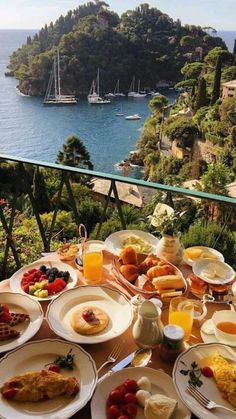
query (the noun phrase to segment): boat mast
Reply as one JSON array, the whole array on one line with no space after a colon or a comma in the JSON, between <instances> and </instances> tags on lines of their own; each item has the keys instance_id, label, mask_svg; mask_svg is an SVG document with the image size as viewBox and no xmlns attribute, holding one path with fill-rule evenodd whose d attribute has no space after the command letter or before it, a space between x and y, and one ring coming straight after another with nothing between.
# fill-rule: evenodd
<instances>
[{"instance_id":1,"label":"boat mast","mask_svg":"<svg viewBox=\"0 0 236 419\"><path fill-rule=\"evenodd\" d=\"M60 80L60 69L59 54L59 47L57 50L57 64L58 80L58 94L60 98L61 95Z\"/></svg>"},{"instance_id":2,"label":"boat mast","mask_svg":"<svg viewBox=\"0 0 236 419\"><path fill-rule=\"evenodd\" d=\"M138 93L140 93L140 80L138 80Z\"/></svg>"},{"instance_id":3,"label":"boat mast","mask_svg":"<svg viewBox=\"0 0 236 419\"><path fill-rule=\"evenodd\" d=\"M98 97L100 95L99 80L99 69L98 67L97 78L97 91Z\"/></svg>"},{"instance_id":4,"label":"boat mast","mask_svg":"<svg viewBox=\"0 0 236 419\"><path fill-rule=\"evenodd\" d=\"M54 56L54 67L53 65L54 69L53 67L54 75L54 81L55 97L56 97L58 92L57 91L57 77L56 62L56 56Z\"/></svg>"},{"instance_id":5,"label":"boat mast","mask_svg":"<svg viewBox=\"0 0 236 419\"><path fill-rule=\"evenodd\" d=\"M132 89L134 89L131 91L135 92L135 76L133 76L133 85Z\"/></svg>"},{"instance_id":6,"label":"boat mast","mask_svg":"<svg viewBox=\"0 0 236 419\"><path fill-rule=\"evenodd\" d=\"M119 86L120 80L118 78L117 85L117 89L116 93L119 93Z\"/></svg>"}]
</instances>

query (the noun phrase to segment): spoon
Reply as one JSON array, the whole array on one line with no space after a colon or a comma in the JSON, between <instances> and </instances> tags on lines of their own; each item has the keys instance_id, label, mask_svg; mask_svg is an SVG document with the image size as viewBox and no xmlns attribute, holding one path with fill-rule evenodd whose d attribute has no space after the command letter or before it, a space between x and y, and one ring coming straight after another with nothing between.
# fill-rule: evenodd
<instances>
[{"instance_id":1,"label":"spoon","mask_svg":"<svg viewBox=\"0 0 236 419\"><path fill-rule=\"evenodd\" d=\"M131 362L131 365L134 367L142 367L146 366L149 362L152 356L152 349L148 348L144 348L136 351Z\"/></svg>"}]
</instances>

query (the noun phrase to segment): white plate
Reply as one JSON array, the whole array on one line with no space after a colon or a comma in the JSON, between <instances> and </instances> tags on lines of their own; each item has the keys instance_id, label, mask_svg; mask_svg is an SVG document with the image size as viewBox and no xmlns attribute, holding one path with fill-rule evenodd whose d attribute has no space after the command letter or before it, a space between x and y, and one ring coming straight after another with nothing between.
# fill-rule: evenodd
<instances>
[{"instance_id":1,"label":"white plate","mask_svg":"<svg viewBox=\"0 0 236 419\"><path fill-rule=\"evenodd\" d=\"M15 326L12 327L20 332L19 337L12 339L4 341L0 341L0 353L2 353L13 349L21 345L33 337L37 332L40 328L43 321L43 312L40 304L36 301L31 298L27 295L18 294L5 292L0 292L0 304L6 304L12 312L17 312L27 314L29 315L30 319Z\"/></svg>"},{"instance_id":2,"label":"white plate","mask_svg":"<svg viewBox=\"0 0 236 419\"><path fill-rule=\"evenodd\" d=\"M91 344L104 342L112 339L120 335L128 329L132 321L132 307L130 302L123 294L118 291L105 286L81 286L65 292L51 302L48 307L46 315L50 328L57 334L67 340L78 343L85 344ZM74 311L80 307L86 306L89 304L98 307L105 311L109 318L108 326L102 332L92 335L83 335L74 331L70 323L71 317Z\"/></svg>"},{"instance_id":3,"label":"white plate","mask_svg":"<svg viewBox=\"0 0 236 419\"><path fill-rule=\"evenodd\" d=\"M190 266L193 266L194 262L195 262L202 259L201 257L198 258L194 260L191 259L186 256L185 251L191 250L194 249L200 249L203 251L209 252L210 253L217 257L217 259L212 259L212 261L214 260L218 260L224 262L224 256L218 251L212 248L203 246L191 246L193 247L186 248L184 251L183 258L184 262Z\"/></svg>"},{"instance_id":4,"label":"white plate","mask_svg":"<svg viewBox=\"0 0 236 419\"><path fill-rule=\"evenodd\" d=\"M97 378L96 366L91 356L80 347L74 344L57 339L47 339L40 341L36 341L26 344L4 356L0 361L0 367L1 371L0 384L1 385L13 376L23 374L30 371L37 371L43 369L45 365L51 362L58 356L65 356L71 348L74 355L74 369L70 371L62 368L62 374L67 377L74 376L80 380L81 387L80 391L76 396L71 398L60 396L50 400L41 402L18 402L8 401L0 395L0 417L3 419L10 419L14 418L21 419L29 419L33 418L42 419L65 419L70 417L75 413L84 407L91 397L96 386Z\"/></svg>"},{"instance_id":5,"label":"white plate","mask_svg":"<svg viewBox=\"0 0 236 419\"><path fill-rule=\"evenodd\" d=\"M105 241L105 246L107 250L117 256L119 256L123 246L122 247L123 240L133 235L135 235L146 241L152 246L152 251L149 253L156 254L157 250L157 245L159 241L156 237L149 233L143 231L137 230L121 230L110 235Z\"/></svg>"},{"instance_id":6,"label":"white plate","mask_svg":"<svg viewBox=\"0 0 236 419\"><path fill-rule=\"evenodd\" d=\"M210 284L214 284L219 285L226 284L232 281L235 277L235 272L231 266L223 262L205 258L207 259L201 259L197 261L193 264L193 273L201 279L206 282ZM209 264L213 264L215 265L215 269L217 269L217 267L227 269L227 272L225 278L218 278L216 277L212 279L210 279L204 275L204 272L208 265L211 265Z\"/></svg>"},{"instance_id":7,"label":"white plate","mask_svg":"<svg viewBox=\"0 0 236 419\"><path fill-rule=\"evenodd\" d=\"M124 382L127 378L137 380L143 376L148 377L152 385L152 394L162 394L168 397L176 399L178 402L178 407L171 417L173 419L190 419L191 415L190 411L186 408L177 394L172 381L171 377L161 370L155 370L151 368L139 367L134 368L126 368L111 375L100 383L97 387L91 402L91 411L92 419L102 419L106 418L106 404L109 393L116 387ZM144 419L143 407L139 407L136 419Z\"/></svg>"},{"instance_id":8,"label":"white plate","mask_svg":"<svg viewBox=\"0 0 236 419\"><path fill-rule=\"evenodd\" d=\"M215 409L211 411L206 409L199 404L186 390L188 382L188 377L181 374L180 370L189 368L193 361L199 363L200 360L209 356L216 352L229 359L235 369L236 367L236 349L219 343L210 343L208 344L199 344L189 348L178 357L173 368L173 381L177 391L182 400L191 411L200 419L235 419L236 409L235 410L235 415L222 409ZM203 386L198 390L208 398L218 404L223 405L231 409L234 409L232 405L222 398L222 396L216 386L214 379L210 379L202 376Z\"/></svg>"},{"instance_id":9,"label":"white plate","mask_svg":"<svg viewBox=\"0 0 236 419\"><path fill-rule=\"evenodd\" d=\"M70 273L70 277L66 287L61 291L62 293L66 290L75 287L77 284L77 274L76 270L69 265L59 261L48 260L46 261L37 261L33 263L23 267L19 270L13 274L13 275L10 279L10 287L13 292L17 292L39 301L47 301L57 297L60 293L43 298L39 298L35 296L28 294L24 292L21 286L21 281L24 273L33 268L38 269L43 265L50 268L55 266L58 270L63 271L67 271Z\"/></svg>"},{"instance_id":10,"label":"white plate","mask_svg":"<svg viewBox=\"0 0 236 419\"><path fill-rule=\"evenodd\" d=\"M200 331L201 337L204 343L224 343L222 344L226 343L216 337L214 332L215 328L212 319L210 319L203 323ZM232 344L231 342L230 346L236 347L236 339L234 343L232 340ZM206 329L206 333L205 331ZM208 331L209 329L209 333Z\"/></svg>"}]
</instances>

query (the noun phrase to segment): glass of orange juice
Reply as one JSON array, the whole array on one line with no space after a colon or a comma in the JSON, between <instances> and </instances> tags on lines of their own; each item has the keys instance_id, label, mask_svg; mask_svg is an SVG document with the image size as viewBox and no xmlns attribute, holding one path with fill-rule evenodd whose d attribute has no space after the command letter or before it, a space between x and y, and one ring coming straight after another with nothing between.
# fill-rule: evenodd
<instances>
[{"instance_id":1,"label":"glass of orange juice","mask_svg":"<svg viewBox=\"0 0 236 419\"><path fill-rule=\"evenodd\" d=\"M103 258L103 254L104 244L103 242L94 240L95 241L91 241L85 242L83 252L83 270L84 276L88 283L91 284L96 284L101 282L102 280Z\"/></svg>"},{"instance_id":2,"label":"glass of orange juice","mask_svg":"<svg viewBox=\"0 0 236 419\"><path fill-rule=\"evenodd\" d=\"M184 297L174 297L176 298L171 299L169 309L169 318L168 320L169 324L173 324L182 327L185 333L184 338L186 341L189 339L192 329L193 322L194 306L192 301Z\"/></svg>"}]
</instances>

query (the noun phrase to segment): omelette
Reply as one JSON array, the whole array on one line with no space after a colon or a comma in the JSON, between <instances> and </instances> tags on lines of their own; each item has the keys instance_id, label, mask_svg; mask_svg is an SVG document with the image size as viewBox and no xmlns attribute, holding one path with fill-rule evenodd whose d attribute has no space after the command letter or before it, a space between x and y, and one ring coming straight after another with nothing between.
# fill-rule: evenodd
<instances>
[{"instance_id":1,"label":"omelette","mask_svg":"<svg viewBox=\"0 0 236 419\"><path fill-rule=\"evenodd\" d=\"M232 365L224 358L220 354L216 354L211 357L211 365L209 365L213 368L214 374L214 378L217 386L220 391L224 393L224 397L232 404L232 406L236 407L236 371Z\"/></svg>"},{"instance_id":2,"label":"omelette","mask_svg":"<svg viewBox=\"0 0 236 419\"><path fill-rule=\"evenodd\" d=\"M22 375L15 376L4 383L0 389L1 395L7 399L9 399L20 402L37 402L50 399L60 395L73 396L77 394L79 390L79 381L74 377L65 378L62 374L46 370L34 372L29 372Z\"/></svg>"}]
</instances>

